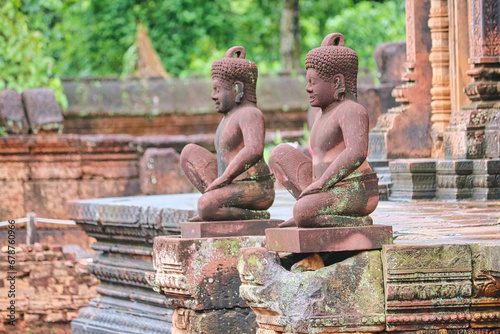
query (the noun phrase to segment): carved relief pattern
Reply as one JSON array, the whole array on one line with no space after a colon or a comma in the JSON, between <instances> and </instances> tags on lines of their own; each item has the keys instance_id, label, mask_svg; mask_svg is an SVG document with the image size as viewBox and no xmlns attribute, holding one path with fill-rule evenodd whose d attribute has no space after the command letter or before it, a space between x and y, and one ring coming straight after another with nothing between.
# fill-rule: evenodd
<instances>
[{"instance_id":1,"label":"carved relief pattern","mask_svg":"<svg viewBox=\"0 0 500 334\"><path fill-rule=\"evenodd\" d=\"M483 157L484 152L484 148L483 146L485 137L484 136L484 131L468 131L467 134L467 158L473 159L475 158L479 158Z\"/></svg>"},{"instance_id":2,"label":"carved relief pattern","mask_svg":"<svg viewBox=\"0 0 500 334\"><path fill-rule=\"evenodd\" d=\"M431 95L432 101L431 103L432 115L431 119L432 123L434 147L433 156L440 157L444 154L442 143L445 129L448 124L451 112L451 97L449 75L449 49L448 45L449 33L448 1L444 0L440 1L431 1L431 6L428 24L431 32L432 44L431 52L429 57L432 67L432 84Z\"/></svg>"},{"instance_id":3,"label":"carved relief pattern","mask_svg":"<svg viewBox=\"0 0 500 334\"><path fill-rule=\"evenodd\" d=\"M471 317L469 311L472 289L470 253L466 246L416 246L412 247L396 246L388 250L385 254L387 272L386 285L386 308L387 330L392 331L429 329L450 328L467 328Z\"/></svg>"},{"instance_id":4,"label":"carved relief pattern","mask_svg":"<svg viewBox=\"0 0 500 334\"><path fill-rule=\"evenodd\" d=\"M496 56L500 55L500 45L498 33L498 0L484 0L483 6L484 14L484 32L483 51L483 55L488 56Z\"/></svg>"}]
</instances>

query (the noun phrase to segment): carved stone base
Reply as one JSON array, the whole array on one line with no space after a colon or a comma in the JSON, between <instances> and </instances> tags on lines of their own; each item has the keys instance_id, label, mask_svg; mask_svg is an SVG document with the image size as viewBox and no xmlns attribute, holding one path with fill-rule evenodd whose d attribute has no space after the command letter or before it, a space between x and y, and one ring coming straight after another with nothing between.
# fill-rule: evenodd
<instances>
[{"instance_id":1,"label":"carved stone base","mask_svg":"<svg viewBox=\"0 0 500 334\"><path fill-rule=\"evenodd\" d=\"M382 269L382 264L379 251L362 252L350 258L315 271L292 272L283 267L276 253L269 252L264 248L241 248L238 266L242 282L240 290L241 296L256 313L261 333L273 333L273 331L287 333L321 333L344 332L374 332L383 331L385 326Z\"/></svg>"},{"instance_id":2,"label":"carved stone base","mask_svg":"<svg viewBox=\"0 0 500 334\"><path fill-rule=\"evenodd\" d=\"M426 329L449 329L468 328L471 317L469 309L471 293L471 253L468 245L389 245L384 247L382 254L384 265L387 331L410 331Z\"/></svg>"},{"instance_id":3,"label":"carved stone base","mask_svg":"<svg viewBox=\"0 0 500 334\"><path fill-rule=\"evenodd\" d=\"M157 305L141 302L134 302L124 299L102 296L91 301L90 306L84 308L80 310L78 318L72 321L71 326L73 334L98 334L121 333L148 333L171 334L171 327L173 310L162 306L161 304Z\"/></svg>"},{"instance_id":4,"label":"carved stone base","mask_svg":"<svg viewBox=\"0 0 500 334\"><path fill-rule=\"evenodd\" d=\"M430 199L435 197L436 187L436 160L424 159L400 159L389 162L389 166L391 171L391 179L393 184L391 193L389 197L390 200L402 200L425 199Z\"/></svg>"},{"instance_id":5,"label":"carved stone base","mask_svg":"<svg viewBox=\"0 0 500 334\"><path fill-rule=\"evenodd\" d=\"M257 324L255 321L255 315L251 309L247 308L241 308L225 309L201 311L196 311L180 308L175 310L172 323L172 334L231 334L235 333L242 334L254 334L257 328Z\"/></svg>"},{"instance_id":6,"label":"carved stone base","mask_svg":"<svg viewBox=\"0 0 500 334\"><path fill-rule=\"evenodd\" d=\"M153 257L153 262L156 272L149 276L148 280L155 290L166 297L166 305L177 308L186 308L194 310L209 310L239 307L246 308L246 304L239 295L240 282L236 266L239 249L245 247L263 246L264 242L264 236L242 237L186 239L165 236L154 238Z\"/></svg>"},{"instance_id":7,"label":"carved stone base","mask_svg":"<svg viewBox=\"0 0 500 334\"><path fill-rule=\"evenodd\" d=\"M266 246L269 251L299 253L329 252L350 251L381 249L383 244L392 244L392 226L372 225L371 226L351 227L325 228L293 228L271 229L266 230Z\"/></svg>"},{"instance_id":8,"label":"carved stone base","mask_svg":"<svg viewBox=\"0 0 500 334\"><path fill-rule=\"evenodd\" d=\"M483 200L491 200L500 199L500 159L490 159L486 160L443 160L437 161L437 171L436 175L437 185L436 197L439 199L470 199L482 201Z\"/></svg>"},{"instance_id":9,"label":"carved stone base","mask_svg":"<svg viewBox=\"0 0 500 334\"><path fill-rule=\"evenodd\" d=\"M445 200L464 199L468 199L472 197L473 184L472 180L473 164L473 160L442 160L437 162L436 173L437 188L436 193L436 198Z\"/></svg>"},{"instance_id":10,"label":"carved stone base","mask_svg":"<svg viewBox=\"0 0 500 334\"><path fill-rule=\"evenodd\" d=\"M266 220L258 220L220 221L198 222L181 222L181 234L182 238L196 238L219 237L250 236L261 236L265 235L265 229L277 227L283 220L273 219Z\"/></svg>"}]
</instances>

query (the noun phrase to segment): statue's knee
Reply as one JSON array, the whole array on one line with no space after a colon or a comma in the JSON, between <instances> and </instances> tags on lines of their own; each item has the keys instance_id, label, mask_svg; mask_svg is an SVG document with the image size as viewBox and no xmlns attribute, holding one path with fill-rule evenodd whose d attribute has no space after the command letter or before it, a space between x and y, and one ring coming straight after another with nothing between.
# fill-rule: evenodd
<instances>
[{"instance_id":1,"label":"statue's knee","mask_svg":"<svg viewBox=\"0 0 500 334\"><path fill-rule=\"evenodd\" d=\"M311 206L308 199L307 198L302 198L298 200L294 206L293 211L293 215L295 222L298 227L310 227L311 221L313 217L313 213L311 209Z\"/></svg>"},{"instance_id":2,"label":"statue's knee","mask_svg":"<svg viewBox=\"0 0 500 334\"><path fill-rule=\"evenodd\" d=\"M278 145L271 151L269 158L269 165L277 165L278 162L288 153L292 150L293 150L293 147L288 144L283 143Z\"/></svg>"},{"instance_id":3,"label":"statue's knee","mask_svg":"<svg viewBox=\"0 0 500 334\"><path fill-rule=\"evenodd\" d=\"M198 201L197 208L198 206L198 215L204 220L213 220L216 218L218 210L222 207L214 196L210 192L203 195Z\"/></svg>"}]
</instances>

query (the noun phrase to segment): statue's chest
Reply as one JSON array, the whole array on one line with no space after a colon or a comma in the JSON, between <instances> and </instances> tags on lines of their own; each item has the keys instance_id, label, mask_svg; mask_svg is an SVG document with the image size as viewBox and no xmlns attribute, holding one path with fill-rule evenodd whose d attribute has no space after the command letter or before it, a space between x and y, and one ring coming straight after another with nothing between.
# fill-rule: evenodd
<instances>
[{"instance_id":1,"label":"statue's chest","mask_svg":"<svg viewBox=\"0 0 500 334\"><path fill-rule=\"evenodd\" d=\"M218 127L216 134L215 144L217 151L231 151L236 148L241 144L242 140L242 136L240 127L238 125L237 121L230 117L228 118L225 117L221 122Z\"/></svg>"},{"instance_id":2,"label":"statue's chest","mask_svg":"<svg viewBox=\"0 0 500 334\"><path fill-rule=\"evenodd\" d=\"M343 135L338 120L332 117L320 117L315 123L311 132L311 146L313 150L318 149L325 152L335 147L340 144L343 140Z\"/></svg>"}]
</instances>

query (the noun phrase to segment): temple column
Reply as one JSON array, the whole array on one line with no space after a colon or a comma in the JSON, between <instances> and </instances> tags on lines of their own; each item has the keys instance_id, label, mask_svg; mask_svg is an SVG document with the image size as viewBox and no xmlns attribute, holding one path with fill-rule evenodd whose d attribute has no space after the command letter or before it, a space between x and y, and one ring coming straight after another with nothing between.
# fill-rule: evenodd
<instances>
[{"instance_id":1,"label":"temple column","mask_svg":"<svg viewBox=\"0 0 500 334\"><path fill-rule=\"evenodd\" d=\"M464 89L467 95L472 102L453 114L445 134L445 154L447 158L454 159L495 159L499 157L500 102L500 92L497 86L500 79L500 42L498 34L499 24L499 3L495 0L471 0L469 5L470 42L471 56L469 62L473 68L466 72L474 81Z\"/></svg>"},{"instance_id":2,"label":"temple column","mask_svg":"<svg viewBox=\"0 0 500 334\"><path fill-rule=\"evenodd\" d=\"M432 87L431 91L432 100L431 105L432 113L431 120L432 124L431 129L431 134L433 143L432 152L432 157L439 158L444 158L443 138L445 130L449 122L451 112L450 89L449 64L450 57L449 54L449 29L448 0L431 0L431 6L428 24L431 32L432 44L431 52L429 58L432 68Z\"/></svg>"},{"instance_id":3,"label":"temple column","mask_svg":"<svg viewBox=\"0 0 500 334\"><path fill-rule=\"evenodd\" d=\"M431 121L431 93L432 70L429 58L429 53L431 49L431 35L428 24L431 0L406 0L407 62L406 67L407 71L403 77L405 84L397 87L393 90L393 95L402 106L391 109L379 118L377 124L370 133L370 139L369 148L370 160L380 160L396 158L423 158L431 156L432 144L430 133Z\"/></svg>"}]
</instances>

